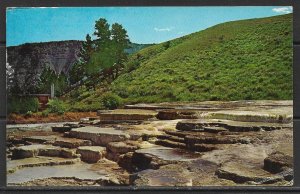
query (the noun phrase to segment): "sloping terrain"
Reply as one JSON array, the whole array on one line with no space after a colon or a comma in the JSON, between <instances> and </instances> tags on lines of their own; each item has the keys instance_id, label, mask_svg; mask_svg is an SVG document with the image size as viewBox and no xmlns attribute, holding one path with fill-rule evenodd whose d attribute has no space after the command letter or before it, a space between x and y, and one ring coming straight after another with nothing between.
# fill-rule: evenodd
<instances>
[{"instance_id":1,"label":"sloping terrain","mask_svg":"<svg viewBox=\"0 0 300 194\"><path fill-rule=\"evenodd\" d=\"M250 99L254 100L265 99L281 100L292 99L292 14L284 15L266 18L237 21L220 24L199 32L194 33L183 37L143 49L131 56L126 68L127 73L125 73L112 83L111 89L128 103L145 102L186 101L221 100L231 100Z\"/></svg>"}]
</instances>

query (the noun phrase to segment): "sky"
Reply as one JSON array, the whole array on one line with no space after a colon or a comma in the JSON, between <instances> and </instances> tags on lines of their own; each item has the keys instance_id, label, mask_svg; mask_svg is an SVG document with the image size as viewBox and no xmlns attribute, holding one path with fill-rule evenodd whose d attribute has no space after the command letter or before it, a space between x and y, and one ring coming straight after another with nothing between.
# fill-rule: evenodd
<instances>
[{"instance_id":1,"label":"sky","mask_svg":"<svg viewBox=\"0 0 300 194\"><path fill-rule=\"evenodd\" d=\"M237 20L266 17L290 13L292 12L292 7L288 6L270 6L218 7L202 7L197 7L105 7L87 8L89 7L75 8L68 7L60 8L8 8L6 13L7 15L7 46L14 46L26 43L55 41L68 40L84 40L86 35L94 33L94 27L95 21L101 18L107 19L109 24L118 23L122 24L127 31L131 42L138 43L159 43L186 35L194 32L199 31L220 23Z\"/></svg>"}]
</instances>

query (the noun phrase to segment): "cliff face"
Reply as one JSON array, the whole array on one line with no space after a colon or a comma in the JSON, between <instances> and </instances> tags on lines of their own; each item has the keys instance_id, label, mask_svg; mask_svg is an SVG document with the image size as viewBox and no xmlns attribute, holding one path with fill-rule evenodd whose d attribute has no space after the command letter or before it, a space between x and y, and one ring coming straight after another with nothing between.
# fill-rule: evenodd
<instances>
[{"instance_id":1,"label":"cliff face","mask_svg":"<svg viewBox=\"0 0 300 194\"><path fill-rule=\"evenodd\" d=\"M55 42L33 43L28 43L18 46L7 47L7 71L8 77L13 77L13 79L8 79L8 88L15 85L21 88L25 91L29 88L34 86L37 82L41 73L45 67L49 67L54 70L58 74L63 73L68 75L69 71L74 63L78 60L78 56L83 42L79 41L71 40L73 41L59 41ZM130 49L125 51L129 53L134 53L145 47L150 45L136 44L132 44Z\"/></svg>"},{"instance_id":2,"label":"cliff face","mask_svg":"<svg viewBox=\"0 0 300 194\"><path fill-rule=\"evenodd\" d=\"M80 49L82 42L80 41L60 41L56 42L38 43L24 44L19 46L7 47L7 61L9 65L13 68L16 74L21 73L25 71L35 71L39 74L45 66L48 66L54 70L58 73L68 73L68 72L74 63L77 59Z\"/></svg>"}]
</instances>

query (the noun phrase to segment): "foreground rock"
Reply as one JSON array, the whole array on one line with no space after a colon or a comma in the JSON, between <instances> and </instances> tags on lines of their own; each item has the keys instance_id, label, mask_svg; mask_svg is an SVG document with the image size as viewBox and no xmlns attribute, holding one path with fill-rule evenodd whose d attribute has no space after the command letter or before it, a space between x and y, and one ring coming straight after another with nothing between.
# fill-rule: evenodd
<instances>
[{"instance_id":1,"label":"foreground rock","mask_svg":"<svg viewBox=\"0 0 300 194\"><path fill-rule=\"evenodd\" d=\"M253 183L253 184L257 183L262 184L270 184L274 183L285 180L282 176L275 175L268 172L256 166L242 162L229 162L224 164L216 171L216 175L220 178L231 180L235 182L236 183L244 183L248 182L249 184Z\"/></svg>"},{"instance_id":2,"label":"foreground rock","mask_svg":"<svg viewBox=\"0 0 300 194\"><path fill-rule=\"evenodd\" d=\"M284 127L292 127L289 125L275 123L271 123L249 122L244 122L227 120L207 119L196 119L194 120L187 120L178 122L176 127L178 130L187 131L205 131L212 130L212 129L216 130L215 126L216 128L217 126L219 130L223 128L223 130L228 130L234 132L241 132L258 131L262 130L267 131L269 131L281 129Z\"/></svg>"},{"instance_id":3,"label":"foreground rock","mask_svg":"<svg viewBox=\"0 0 300 194\"><path fill-rule=\"evenodd\" d=\"M79 158L69 159L55 157L51 157L37 156L39 157L21 159L17 160L12 160L7 162L7 173L13 173L23 168L37 167L40 166L48 166L63 165L67 165L74 164L80 161L80 159Z\"/></svg>"},{"instance_id":4,"label":"foreground rock","mask_svg":"<svg viewBox=\"0 0 300 194\"><path fill-rule=\"evenodd\" d=\"M140 121L147 120L153 118L158 114L156 113L158 112L149 110L133 109L115 109L117 110L105 111L98 111L97 115L100 117L101 122L113 122L124 121Z\"/></svg>"},{"instance_id":5,"label":"foreground rock","mask_svg":"<svg viewBox=\"0 0 300 194\"><path fill-rule=\"evenodd\" d=\"M215 175L215 171L216 171L218 167L215 163L200 159L196 159L196 160L181 162L174 164L170 164L162 166L158 169L150 169L135 173L130 178L130 183L137 186L208 186L212 184L222 186L230 185L231 186L236 184L229 180L218 179Z\"/></svg>"},{"instance_id":6,"label":"foreground rock","mask_svg":"<svg viewBox=\"0 0 300 194\"><path fill-rule=\"evenodd\" d=\"M293 184L293 125L284 118L279 122L280 118L272 123L269 116L263 117L266 113L272 115L290 115L292 104L284 102L262 101L238 101L234 102L167 103L158 104L149 108L164 114L160 119L167 119L182 118L177 120L158 120L154 117L145 120L115 121L100 121L96 118L86 118L83 124L70 123L71 130L63 133L52 132L51 127L57 124L49 125L48 129L43 125L39 125L39 128L24 129L19 126L8 130L8 141L6 150L8 171L7 181L9 185L28 186L41 185L58 186L62 185L107 186L131 185L138 186L221 186L252 185L271 186L280 185L285 186ZM246 112L257 112L258 119L266 118L266 121L254 122L256 118L251 115L246 123ZM220 119L212 119L215 113L224 113L232 120ZM241 112L241 115L228 116L234 112ZM172 109L162 110L163 105ZM202 119L188 119L196 117Z\"/></svg>"},{"instance_id":7,"label":"foreground rock","mask_svg":"<svg viewBox=\"0 0 300 194\"><path fill-rule=\"evenodd\" d=\"M175 163L183 161L189 161L194 160L200 157L200 154L194 153L188 151L160 146L153 146L155 147L140 149L135 151L132 155L131 164L134 168L138 170L153 169L157 169L161 166L163 165Z\"/></svg>"},{"instance_id":8,"label":"foreground rock","mask_svg":"<svg viewBox=\"0 0 300 194\"><path fill-rule=\"evenodd\" d=\"M48 145L34 144L36 145L21 146L13 149L12 152L12 159L20 159L33 157L40 156L58 157L69 158L74 158L79 157L75 154L75 150L68 149L64 149L59 147L56 147Z\"/></svg>"},{"instance_id":9,"label":"foreground rock","mask_svg":"<svg viewBox=\"0 0 300 194\"><path fill-rule=\"evenodd\" d=\"M76 152L76 153L81 155L81 160L88 163L96 163L101 159L103 158L106 150L104 147L96 146L83 146L78 148Z\"/></svg>"},{"instance_id":10,"label":"foreground rock","mask_svg":"<svg viewBox=\"0 0 300 194\"><path fill-rule=\"evenodd\" d=\"M285 168L293 168L293 157L280 152L272 152L268 157L264 159L264 169L272 173L277 173L281 172L285 170Z\"/></svg>"},{"instance_id":11,"label":"foreground rock","mask_svg":"<svg viewBox=\"0 0 300 194\"><path fill-rule=\"evenodd\" d=\"M34 143L45 144L51 144L59 137L55 136L29 136L31 137L27 137L21 138L25 141Z\"/></svg>"},{"instance_id":12,"label":"foreground rock","mask_svg":"<svg viewBox=\"0 0 300 194\"><path fill-rule=\"evenodd\" d=\"M231 111L226 110L218 111L210 114L209 116L210 118L221 119L233 120L237 121L250 122L260 122L281 123L290 123L292 120L293 116L291 112L289 107L278 107L280 108L276 108L269 110L265 109L251 110L229 110Z\"/></svg>"},{"instance_id":13,"label":"foreground rock","mask_svg":"<svg viewBox=\"0 0 300 194\"><path fill-rule=\"evenodd\" d=\"M77 162L73 164L67 165L43 166L39 166L28 168L24 168L19 170L15 173L9 174L7 177L7 181L9 185L26 186L36 186L40 185L59 186L72 185L76 186L80 185L85 186L117 186L128 185L129 176L127 172L123 169L118 166L117 163L105 159L101 159L98 163L92 164L85 163L81 162Z\"/></svg>"},{"instance_id":14,"label":"foreground rock","mask_svg":"<svg viewBox=\"0 0 300 194\"><path fill-rule=\"evenodd\" d=\"M78 128L70 130L69 136L75 138L88 140L92 141L93 145L106 146L108 143L113 142L123 141L129 139L130 137L131 136L121 130L117 130L113 128L104 128L89 126L86 127Z\"/></svg>"},{"instance_id":15,"label":"foreground rock","mask_svg":"<svg viewBox=\"0 0 300 194\"><path fill-rule=\"evenodd\" d=\"M68 148L76 148L80 146L91 146L91 141L87 140L78 139L72 138L59 138L52 144L55 146L63 147Z\"/></svg>"},{"instance_id":16,"label":"foreground rock","mask_svg":"<svg viewBox=\"0 0 300 194\"><path fill-rule=\"evenodd\" d=\"M128 152L132 152L138 149L139 147L139 146L137 142L129 141L125 141L127 142L112 142L108 144L106 148L107 148L107 158L112 160L117 161L119 160L120 155L128 153Z\"/></svg>"},{"instance_id":17,"label":"foreground rock","mask_svg":"<svg viewBox=\"0 0 300 194\"><path fill-rule=\"evenodd\" d=\"M62 133L71 131L72 127L70 126L54 126L53 128L52 126L52 131L55 132L57 132Z\"/></svg>"}]
</instances>

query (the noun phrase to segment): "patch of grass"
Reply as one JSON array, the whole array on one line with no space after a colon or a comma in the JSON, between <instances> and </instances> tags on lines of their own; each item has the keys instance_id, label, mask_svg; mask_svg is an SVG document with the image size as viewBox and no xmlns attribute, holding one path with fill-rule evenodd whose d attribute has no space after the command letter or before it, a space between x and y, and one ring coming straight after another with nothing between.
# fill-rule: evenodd
<instances>
[{"instance_id":1,"label":"patch of grass","mask_svg":"<svg viewBox=\"0 0 300 194\"><path fill-rule=\"evenodd\" d=\"M229 100L258 100L262 99L283 100L292 99L293 94L292 75L292 14L272 17L231 22L220 24L199 32L195 33L164 43L148 47L130 56L129 61L125 67L125 72L111 84L111 90L124 99L124 103L179 101Z\"/></svg>"}]
</instances>

